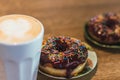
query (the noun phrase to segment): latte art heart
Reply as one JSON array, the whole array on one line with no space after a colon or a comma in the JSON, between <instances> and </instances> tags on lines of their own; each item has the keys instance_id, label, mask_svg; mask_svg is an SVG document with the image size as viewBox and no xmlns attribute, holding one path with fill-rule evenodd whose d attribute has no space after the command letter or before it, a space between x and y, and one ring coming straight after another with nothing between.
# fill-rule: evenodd
<instances>
[{"instance_id":1,"label":"latte art heart","mask_svg":"<svg viewBox=\"0 0 120 80\"><path fill-rule=\"evenodd\" d=\"M20 43L28 41L34 39L39 34L41 30L40 23L35 19L31 17L23 15L10 15L6 16L0 17L0 42L13 44L16 43Z\"/></svg>"}]
</instances>

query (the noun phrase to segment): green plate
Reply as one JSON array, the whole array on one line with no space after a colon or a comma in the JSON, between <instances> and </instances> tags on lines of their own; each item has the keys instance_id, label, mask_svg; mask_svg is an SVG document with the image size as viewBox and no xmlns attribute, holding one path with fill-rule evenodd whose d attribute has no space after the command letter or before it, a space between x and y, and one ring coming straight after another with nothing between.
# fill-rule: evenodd
<instances>
[{"instance_id":1,"label":"green plate","mask_svg":"<svg viewBox=\"0 0 120 80\"><path fill-rule=\"evenodd\" d=\"M119 49L120 49L120 43L116 44L112 44L112 45L100 43L95 40L89 35L88 30L86 25L85 24L84 30L84 34L86 39L90 41L92 43L100 47L106 48Z\"/></svg>"}]
</instances>

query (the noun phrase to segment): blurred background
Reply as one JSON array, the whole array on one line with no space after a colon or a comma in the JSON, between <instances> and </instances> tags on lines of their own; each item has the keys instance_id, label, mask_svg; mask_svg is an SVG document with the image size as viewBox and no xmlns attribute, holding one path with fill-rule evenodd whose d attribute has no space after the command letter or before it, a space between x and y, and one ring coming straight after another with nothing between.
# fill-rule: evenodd
<instances>
[{"instance_id":1,"label":"blurred background","mask_svg":"<svg viewBox=\"0 0 120 80\"><path fill-rule=\"evenodd\" d=\"M43 24L45 29L45 38L46 38L51 35L62 35L75 37L82 40L83 41L85 41L84 36L84 31L83 31L85 23L92 17L96 15L108 12L111 12L120 13L120 0L0 0L0 16L11 14L22 14L29 15L35 17L40 20ZM99 48L97 48L93 47L97 53L98 57L98 63L99 61L97 73L95 75L92 80L120 80L120 52L114 50L113 52L109 51L102 50ZM0 69L0 80L2 79L2 69ZM115 53L117 54L112 54Z\"/></svg>"}]
</instances>

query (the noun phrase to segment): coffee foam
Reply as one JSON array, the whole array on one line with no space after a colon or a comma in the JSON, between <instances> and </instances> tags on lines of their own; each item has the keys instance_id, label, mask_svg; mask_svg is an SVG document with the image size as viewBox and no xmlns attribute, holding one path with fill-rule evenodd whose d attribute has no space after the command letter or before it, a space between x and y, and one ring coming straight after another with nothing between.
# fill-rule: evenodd
<instances>
[{"instance_id":1,"label":"coffee foam","mask_svg":"<svg viewBox=\"0 0 120 80\"><path fill-rule=\"evenodd\" d=\"M36 37L40 32L40 24L36 21L37 20L33 18L28 16L22 15L11 15L9 16L1 17L0 20L0 42L11 43L9 44L14 43L20 43L28 41Z\"/></svg>"},{"instance_id":2,"label":"coffee foam","mask_svg":"<svg viewBox=\"0 0 120 80\"><path fill-rule=\"evenodd\" d=\"M21 38L24 37L25 34L28 30L29 32L29 30L31 27L30 23L26 20L21 18L20 18L16 20L9 19L4 21L0 23L0 29L6 36L11 37Z\"/></svg>"}]
</instances>

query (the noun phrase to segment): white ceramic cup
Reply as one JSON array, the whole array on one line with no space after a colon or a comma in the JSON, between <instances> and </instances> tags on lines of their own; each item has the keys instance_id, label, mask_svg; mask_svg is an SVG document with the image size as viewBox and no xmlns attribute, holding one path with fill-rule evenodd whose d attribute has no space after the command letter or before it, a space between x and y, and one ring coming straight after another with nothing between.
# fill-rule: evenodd
<instances>
[{"instance_id":1,"label":"white ceramic cup","mask_svg":"<svg viewBox=\"0 0 120 80\"><path fill-rule=\"evenodd\" d=\"M14 44L0 43L0 58L2 59L4 66L6 76L6 80L36 80L38 68L39 61L41 49L43 38L44 33L44 29L42 24L43 23L39 22L41 29L41 31L36 38L30 41L25 42L20 44ZM0 74L2 74L1 72Z\"/></svg>"}]
</instances>

